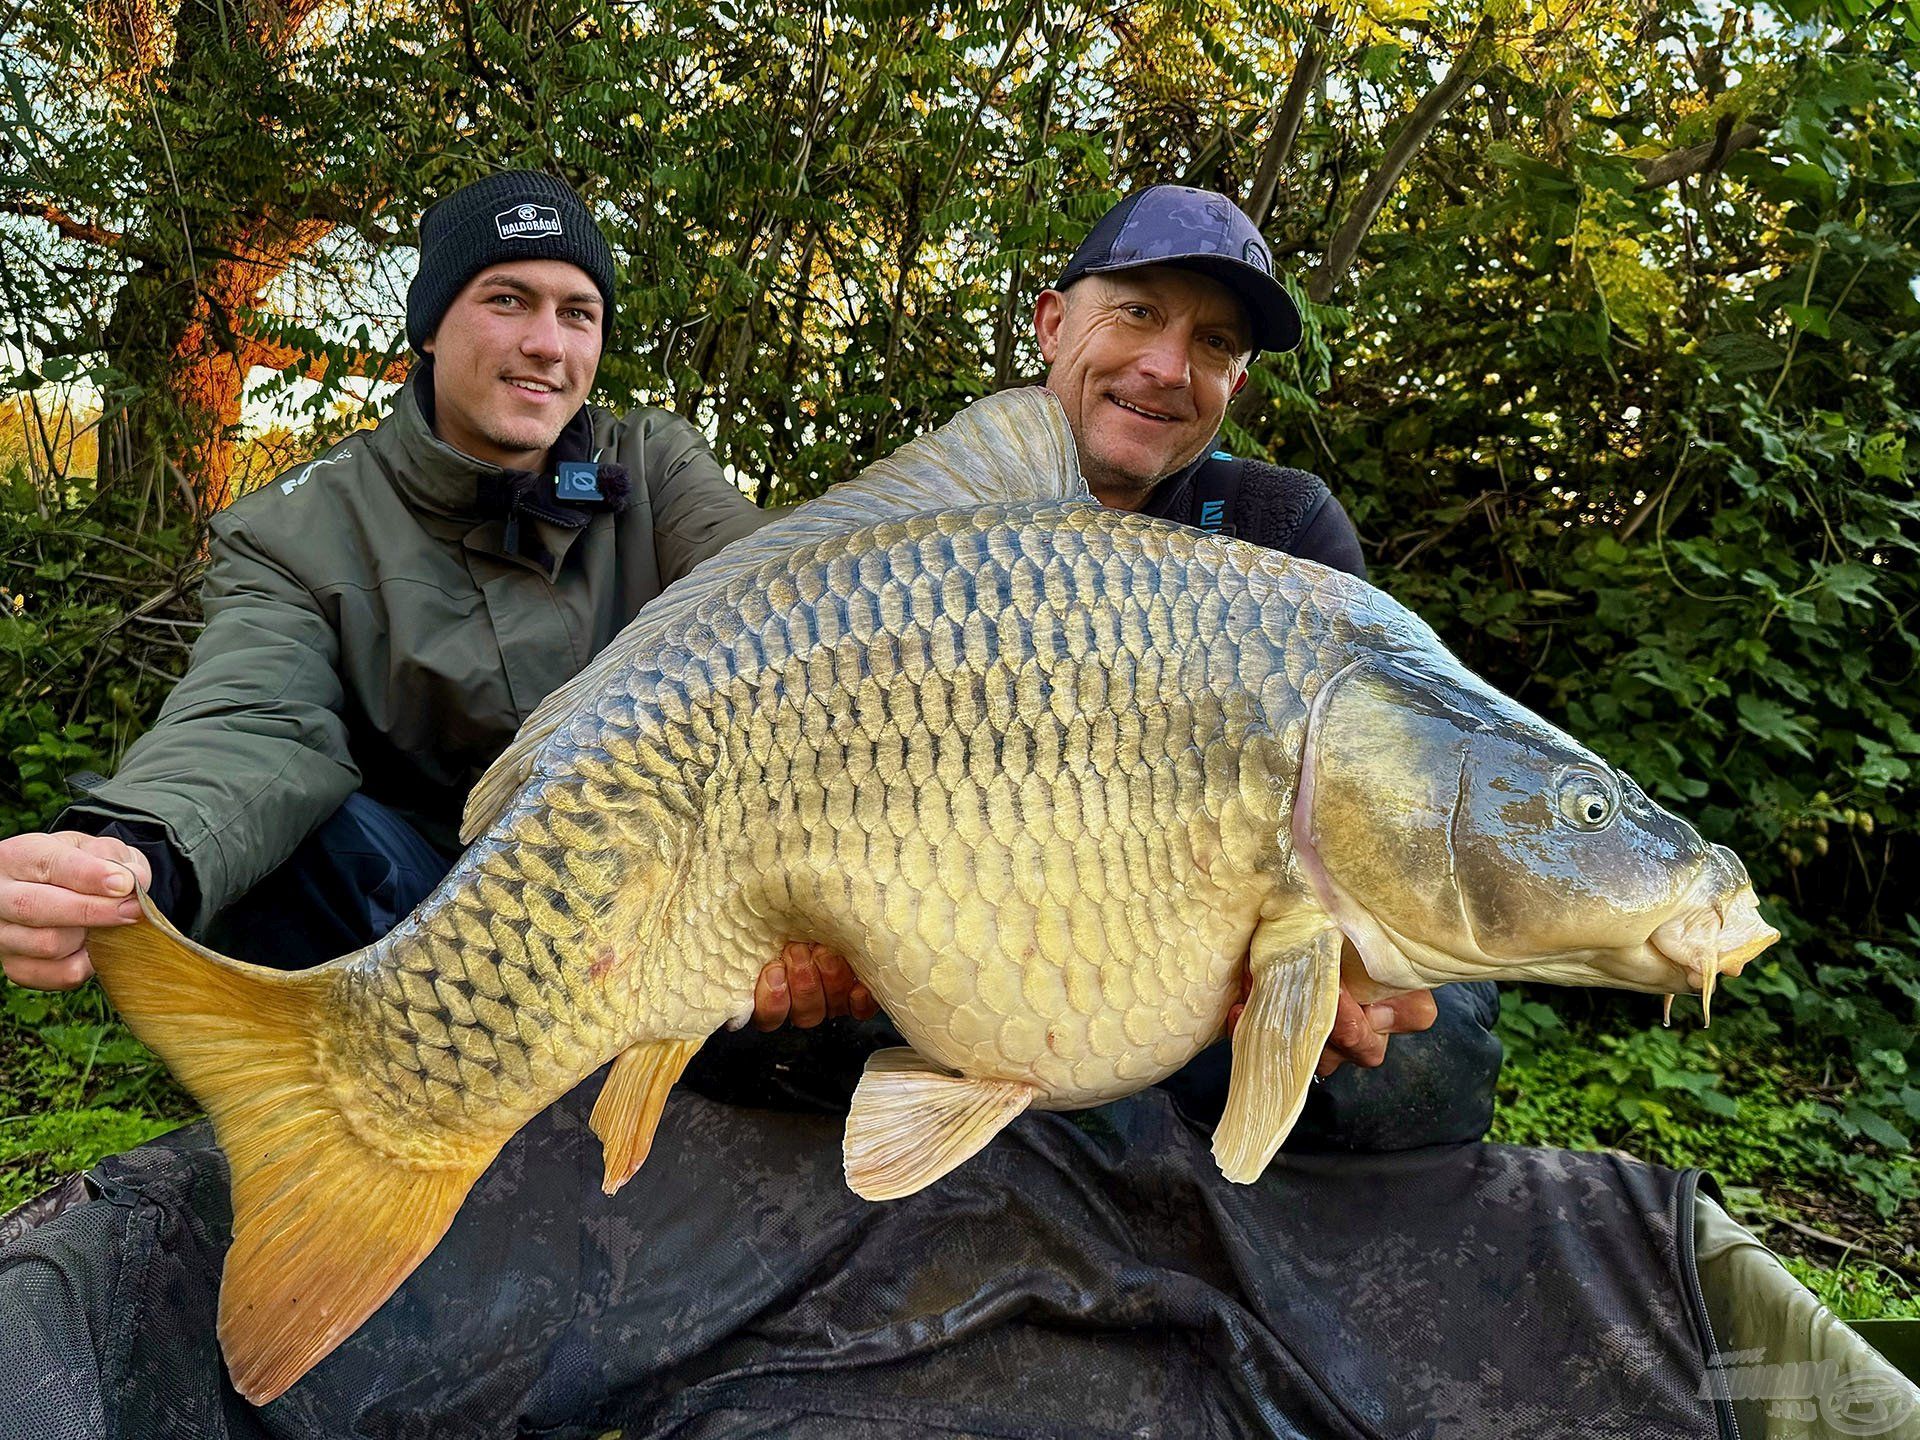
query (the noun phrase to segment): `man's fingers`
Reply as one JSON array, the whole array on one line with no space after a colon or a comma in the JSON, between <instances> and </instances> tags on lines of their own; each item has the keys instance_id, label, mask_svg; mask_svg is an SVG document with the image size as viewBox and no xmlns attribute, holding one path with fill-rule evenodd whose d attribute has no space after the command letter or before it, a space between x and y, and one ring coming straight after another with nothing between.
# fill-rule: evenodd
<instances>
[{"instance_id":1,"label":"man's fingers","mask_svg":"<svg viewBox=\"0 0 1920 1440\"><path fill-rule=\"evenodd\" d=\"M119 841L84 835L76 831L53 834L25 834L0 842L0 879L49 886L91 895L119 897L132 894L134 879L129 875L127 858L138 853ZM122 863L116 864L88 843L96 841L111 847Z\"/></svg>"},{"instance_id":2,"label":"man's fingers","mask_svg":"<svg viewBox=\"0 0 1920 1440\"><path fill-rule=\"evenodd\" d=\"M0 841L0 966L14 983L41 989L67 990L82 984L93 971L85 945L89 928L126 924L141 917L134 889L150 875L145 857L119 841L72 832L25 834Z\"/></svg>"},{"instance_id":3,"label":"man's fingers","mask_svg":"<svg viewBox=\"0 0 1920 1440\"><path fill-rule=\"evenodd\" d=\"M860 1019L872 1018L880 1010L870 991L861 984L844 958L824 945L797 941L786 944L779 959L763 969L756 984L754 1022L756 1028L769 1031L789 1022L803 1029L817 1026L829 1016L851 1014Z\"/></svg>"},{"instance_id":4,"label":"man's fingers","mask_svg":"<svg viewBox=\"0 0 1920 1440\"><path fill-rule=\"evenodd\" d=\"M786 952L786 965L792 1001L790 1021L800 1028L811 1028L822 1023L827 1014L826 994L810 946L790 945Z\"/></svg>"},{"instance_id":5,"label":"man's fingers","mask_svg":"<svg viewBox=\"0 0 1920 1440\"><path fill-rule=\"evenodd\" d=\"M857 982L852 970L844 958L834 951L822 945L813 945L812 951L825 996L826 1012L829 1016L842 1016L851 1012L851 994Z\"/></svg>"},{"instance_id":6,"label":"man's fingers","mask_svg":"<svg viewBox=\"0 0 1920 1440\"><path fill-rule=\"evenodd\" d=\"M1415 1033L1431 1028L1437 1017L1437 1007L1431 990L1411 992L1361 1006L1343 986L1340 992L1334 1025L1315 1071L1322 1078L1335 1072L1344 1061L1371 1068L1384 1062L1389 1035Z\"/></svg>"},{"instance_id":7,"label":"man's fingers","mask_svg":"<svg viewBox=\"0 0 1920 1440\"><path fill-rule=\"evenodd\" d=\"M117 839L103 836L84 836L80 842L81 848L116 868L124 867L132 871L135 882L142 888L151 888L152 874L150 861L144 852Z\"/></svg>"},{"instance_id":8,"label":"man's fingers","mask_svg":"<svg viewBox=\"0 0 1920 1440\"><path fill-rule=\"evenodd\" d=\"M753 1024L759 1031L772 1031L786 1022L790 1008L790 994L785 966L777 961L763 968L755 987Z\"/></svg>"},{"instance_id":9,"label":"man's fingers","mask_svg":"<svg viewBox=\"0 0 1920 1440\"><path fill-rule=\"evenodd\" d=\"M1386 1050L1386 1038L1374 1028L1362 1007L1343 986L1339 994L1336 1016L1321 1062L1323 1066L1329 1056L1334 1057L1334 1065L1319 1072L1326 1074L1337 1068L1340 1061L1349 1061L1370 1068L1383 1062Z\"/></svg>"},{"instance_id":10,"label":"man's fingers","mask_svg":"<svg viewBox=\"0 0 1920 1440\"><path fill-rule=\"evenodd\" d=\"M17 954L6 955L3 968L7 978L14 983L25 987L46 990L70 990L78 987L94 972L86 949L82 948L55 959L35 958Z\"/></svg>"},{"instance_id":11,"label":"man's fingers","mask_svg":"<svg viewBox=\"0 0 1920 1440\"><path fill-rule=\"evenodd\" d=\"M1437 1005L1431 990L1422 990L1401 995L1367 1005L1364 1010L1369 1023L1378 1034L1385 1035L1419 1033L1431 1028L1437 1018Z\"/></svg>"},{"instance_id":12,"label":"man's fingers","mask_svg":"<svg viewBox=\"0 0 1920 1440\"><path fill-rule=\"evenodd\" d=\"M81 950L87 940L87 929L83 927L50 927L24 926L0 923L0 956L19 956L36 961L54 961Z\"/></svg>"},{"instance_id":13,"label":"man's fingers","mask_svg":"<svg viewBox=\"0 0 1920 1440\"><path fill-rule=\"evenodd\" d=\"M122 924L141 917L138 901L129 894L125 899L85 893L55 885L0 880L0 922L38 929L77 929ZM80 941L73 941L59 954L76 949ZM10 948L0 945L0 954Z\"/></svg>"}]
</instances>

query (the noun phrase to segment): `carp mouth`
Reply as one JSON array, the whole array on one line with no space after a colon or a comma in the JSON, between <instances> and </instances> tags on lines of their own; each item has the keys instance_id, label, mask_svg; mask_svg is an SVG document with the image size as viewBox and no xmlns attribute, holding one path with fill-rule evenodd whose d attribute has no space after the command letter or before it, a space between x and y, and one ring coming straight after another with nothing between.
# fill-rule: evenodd
<instances>
[{"instance_id":1,"label":"carp mouth","mask_svg":"<svg viewBox=\"0 0 1920 1440\"><path fill-rule=\"evenodd\" d=\"M1744 965L1780 938L1780 933L1760 917L1756 895L1750 884L1744 884L1729 897L1692 905L1656 927L1648 941L1649 948L1683 973L1686 991L1700 993L1704 1023L1710 1024L1711 997L1719 975L1737 975ZM1675 991L1666 995L1662 1023L1669 1023Z\"/></svg>"}]
</instances>

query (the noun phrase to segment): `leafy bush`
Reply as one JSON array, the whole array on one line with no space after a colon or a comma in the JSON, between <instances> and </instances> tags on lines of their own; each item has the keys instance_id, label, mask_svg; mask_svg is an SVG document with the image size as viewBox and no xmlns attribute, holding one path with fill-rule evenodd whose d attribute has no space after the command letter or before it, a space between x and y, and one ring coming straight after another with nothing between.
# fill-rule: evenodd
<instances>
[{"instance_id":1,"label":"leafy bush","mask_svg":"<svg viewBox=\"0 0 1920 1440\"><path fill-rule=\"evenodd\" d=\"M114 1018L102 992L93 986L70 994L37 993L9 986L0 991L0 1211L13 1207L66 1175L173 1128L194 1114L193 1104L171 1082L157 1060Z\"/></svg>"},{"instance_id":2,"label":"leafy bush","mask_svg":"<svg viewBox=\"0 0 1920 1440\"><path fill-rule=\"evenodd\" d=\"M193 612L196 572L192 554L197 517L191 511L167 524L147 517L145 496L99 492L90 478L46 488L17 466L5 480L0 505L0 734L0 835L44 827L71 800L65 779L79 770L109 773L125 748L150 719L183 667L196 628Z\"/></svg>"}]
</instances>

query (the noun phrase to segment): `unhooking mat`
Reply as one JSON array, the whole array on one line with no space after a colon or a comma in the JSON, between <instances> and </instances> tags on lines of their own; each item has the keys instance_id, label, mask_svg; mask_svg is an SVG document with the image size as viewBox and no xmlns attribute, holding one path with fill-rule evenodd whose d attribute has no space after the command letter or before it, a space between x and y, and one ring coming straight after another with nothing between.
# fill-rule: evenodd
<instances>
[{"instance_id":1,"label":"unhooking mat","mask_svg":"<svg viewBox=\"0 0 1920 1440\"><path fill-rule=\"evenodd\" d=\"M904 1436L1085 1437L1712 1437L1736 1433L1690 1251L1699 1177L1610 1156L1469 1144L1388 1155L1282 1154L1258 1185L1225 1183L1197 1130L1155 1089L1082 1115L1028 1114L972 1161L916 1197L868 1205L844 1187L837 1120L734 1108L677 1092L643 1171L615 1198L600 1194L601 1149L584 1124L597 1084L591 1081L519 1133L481 1180L443 1244L365 1326L276 1403L255 1411L226 1387L214 1336L218 1273L228 1227L225 1164L200 1125L101 1164L89 1177L99 1193L0 1248L3 1440L315 1437L790 1437L851 1440Z\"/></svg>"}]
</instances>

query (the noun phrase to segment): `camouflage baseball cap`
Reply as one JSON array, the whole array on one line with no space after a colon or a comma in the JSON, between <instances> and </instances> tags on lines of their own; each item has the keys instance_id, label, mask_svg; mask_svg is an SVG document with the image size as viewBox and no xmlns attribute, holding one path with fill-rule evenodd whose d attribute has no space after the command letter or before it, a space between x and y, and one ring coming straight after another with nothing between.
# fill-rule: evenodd
<instances>
[{"instance_id":1,"label":"camouflage baseball cap","mask_svg":"<svg viewBox=\"0 0 1920 1440\"><path fill-rule=\"evenodd\" d=\"M1301 337L1301 320L1292 298L1274 276L1271 252L1251 220L1231 199L1214 191L1158 184L1125 197L1098 222L1073 255L1054 288L1063 290L1088 274L1102 274L1155 265L1167 265L1207 274L1234 292L1248 310L1255 349L1282 351L1293 349Z\"/></svg>"}]
</instances>

